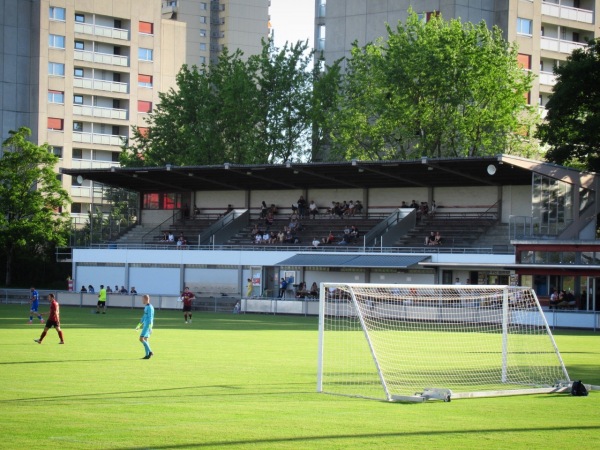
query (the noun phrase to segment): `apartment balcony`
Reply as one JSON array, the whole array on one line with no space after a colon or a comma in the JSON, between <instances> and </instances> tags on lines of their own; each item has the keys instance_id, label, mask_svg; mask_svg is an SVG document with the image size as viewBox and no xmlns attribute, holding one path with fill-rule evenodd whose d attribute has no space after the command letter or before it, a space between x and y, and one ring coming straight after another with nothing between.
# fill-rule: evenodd
<instances>
[{"instance_id":1,"label":"apartment balcony","mask_svg":"<svg viewBox=\"0 0 600 450\"><path fill-rule=\"evenodd\" d=\"M92 192L94 198L102 199L103 197L102 189L98 189L87 186L71 186L70 193L70 197L75 197L92 198ZM85 218L89 217L88 213L78 213L83 215Z\"/></svg>"},{"instance_id":2,"label":"apartment balcony","mask_svg":"<svg viewBox=\"0 0 600 450\"><path fill-rule=\"evenodd\" d=\"M546 118L548 111L544 106L540 106L538 107L538 111L539 113L541 118L544 119Z\"/></svg>"},{"instance_id":3,"label":"apartment balcony","mask_svg":"<svg viewBox=\"0 0 600 450\"><path fill-rule=\"evenodd\" d=\"M116 93L128 93L128 83L115 82L107 80L96 79L90 78L80 78L76 77L73 81L73 86L79 88L98 90Z\"/></svg>"},{"instance_id":4,"label":"apartment balcony","mask_svg":"<svg viewBox=\"0 0 600 450\"><path fill-rule=\"evenodd\" d=\"M171 17L178 12L178 10L177 1L176 1L170 0L172 1L163 1L161 8L161 14L166 15L170 18Z\"/></svg>"},{"instance_id":5,"label":"apartment balcony","mask_svg":"<svg viewBox=\"0 0 600 450\"><path fill-rule=\"evenodd\" d=\"M123 109L110 108L87 105L83 105L75 104L73 107L73 114L76 115L94 117L98 118L113 119L128 120L128 111Z\"/></svg>"},{"instance_id":6,"label":"apartment balcony","mask_svg":"<svg viewBox=\"0 0 600 450\"><path fill-rule=\"evenodd\" d=\"M124 144L122 143L127 140L127 136L105 134L84 132L80 132L72 131L72 141L79 143L94 144L107 145L120 147Z\"/></svg>"},{"instance_id":7,"label":"apartment balcony","mask_svg":"<svg viewBox=\"0 0 600 450\"><path fill-rule=\"evenodd\" d=\"M565 54L571 54L575 49L582 48L586 48L586 43L582 43L578 42L570 41L554 38L542 37L540 43L540 48L543 50L553 51Z\"/></svg>"},{"instance_id":8,"label":"apartment balcony","mask_svg":"<svg viewBox=\"0 0 600 450\"><path fill-rule=\"evenodd\" d=\"M94 52L82 50L74 50L74 59L79 61L83 61L93 63L99 63L117 66L125 67L129 67L129 58L126 56L116 55L105 53Z\"/></svg>"},{"instance_id":9,"label":"apartment balcony","mask_svg":"<svg viewBox=\"0 0 600 450\"><path fill-rule=\"evenodd\" d=\"M593 11L556 4L543 1L542 4L542 14L545 15L562 19L571 20L592 25L594 19L594 15Z\"/></svg>"},{"instance_id":10,"label":"apartment balcony","mask_svg":"<svg viewBox=\"0 0 600 450\"><path fill-rule=\"evenodd\" d=\"M539 83L545 85L554 86L556 83L556 76L551 72L540 72L539 77Z\"/></svg>"},{"instance_id":11,"label":"apartment balcony","mask_svg":"<svg viewBox=\"0 0 600 450\"><path fill-rule=\"evenodd\" d=\"M76 169L109 169L112 167L119 167L121 163L110 161L93 160L85 159L73 159L71 164L71 168Z\"/></svg>"},{"instance_id":12,"label":"apartment balcony","mask_svg":"<svg viewBox=\"0 0 600 450\"><path fill-rule=\"evenodd\" d=\"M113 28L109 27L91 24L83 23L76 22L74 28L75 32L94 36L111 38L116 39L125 40L129 41L129 31L124 29Z\"/></svg>"}]
</instances>

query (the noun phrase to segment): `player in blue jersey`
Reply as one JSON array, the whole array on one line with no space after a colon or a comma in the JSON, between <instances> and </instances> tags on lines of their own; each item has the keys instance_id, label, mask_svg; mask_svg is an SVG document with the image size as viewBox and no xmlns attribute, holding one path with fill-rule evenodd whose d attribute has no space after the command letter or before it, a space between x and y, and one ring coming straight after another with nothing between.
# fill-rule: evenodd
<instances>
[{"instance_id":1,"label":"player in blue jersey","mask_svg":"<svg viewBox=\"0 0 600 450\"><path fill-rule=\"evenodd\" d=\"M39 305L39 294L35 288L36 287L31 287L30 304L31 304L30 309L29 325L30 324L32 324L33 316L36 315L42 324L44 323L44 319L43 319L42 315L40 315L38 311Z\"/></svg>"},{"instance_id":2,"label":"player in blue jersey","mask_svg":"<svg viewBox=\"0 0 600 450\"><path fill-rule=\"evenodd\" d=\"M136 329L141 331L139 339L145 348L146 354L143 359L150 359L153 355L148 340L152 332L153 323L154 317L154 309L150 302L150 296L146 294L142 297L142 301L144 305L144 313Z\"/></svg>"}]
</instances>

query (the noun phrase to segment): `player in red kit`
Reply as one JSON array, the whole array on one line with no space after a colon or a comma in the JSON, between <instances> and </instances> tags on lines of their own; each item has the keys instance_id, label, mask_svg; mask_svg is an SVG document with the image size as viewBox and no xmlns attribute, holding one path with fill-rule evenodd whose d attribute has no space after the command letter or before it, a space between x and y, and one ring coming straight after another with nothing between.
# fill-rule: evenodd
<instances>
[{"instance_id":1,"label":"player in red kit","mask_svg":"<svg viewBox=\"0 0 600 450\"><path fill-rule=\"evenodd\" d=\"M192 323L192 303L195 296L189 289L189 287L185 287L184 292L180 295L183 303L183 307L184 317L185 323ZM189 322L187 321L189 317Z\"/></svg>"},{"instance_id":2,"label":"player in red kit","mask_svg":"<svg viewBox=\"0 0 600 450\"><path fill-rule=\"evenodd\" d=\"M50 311L47 313L39 313L42 314L49 314L45 324L45 327L39 339L35 339L33 340L39 344L41 344L49 329L55 327L59 336L60 340L59 344L64 344L64 340L63 333L60 327L59 305L53 293L48 294L48 300L50 303Z\"/></svg>"}]
</instances>

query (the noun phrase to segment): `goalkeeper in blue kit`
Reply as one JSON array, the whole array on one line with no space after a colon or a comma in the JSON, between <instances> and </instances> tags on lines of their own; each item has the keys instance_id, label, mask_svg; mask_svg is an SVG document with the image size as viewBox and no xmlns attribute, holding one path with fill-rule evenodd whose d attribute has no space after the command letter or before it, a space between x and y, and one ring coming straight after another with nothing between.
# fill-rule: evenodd
<instances>
[{"instance_id":1,"label":"goalkeeper in blue kit","mask_svg":"<svg viewBox=\"0 0 600 450\"><path fill-rule=\"evenodd\" d=\"M152 331L154 316L154 309L150 302L150 295L145 295L141 298L144 305L144 313L136 329L137 332L141 329L139 340L143 345L145 349L146 354L143 359L150 359L153 355L148 340Z\"/></svg>"}]
</instances>

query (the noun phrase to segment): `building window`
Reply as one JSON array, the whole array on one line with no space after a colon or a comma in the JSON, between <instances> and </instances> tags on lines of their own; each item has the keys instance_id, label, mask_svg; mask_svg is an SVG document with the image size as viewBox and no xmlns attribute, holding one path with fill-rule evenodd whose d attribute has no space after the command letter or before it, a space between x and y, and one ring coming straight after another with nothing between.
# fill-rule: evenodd
<instances>
[{"instance_id":1,"label":"building window","mask_svg":"<svg viewBox=\"0 0 600 450\"><path fill-rule=\"evenodd\" d=\"M55 103L64 104L64 92L59 91L49 90L48 93L48 103Z\"/></svg>"},{"instance_id":2,"label":"building window","mask_svg":"<svg viewBox=\"0 0 600 450\"><path fill-rule=\"evenodd\" d=\"M139 48L138 51L138 56L139 60L146 61L153 61L153 50L151 49L143 48Z\"/></svg>"},{"instance_id":3,"label":"building window","mask_svg":"<svg viewBox=\"0 0 600 450\"><path fill-rule=\"evenodd\" d=\"M49 18L52 20L62 21L66 21L66 12L65 8L49 6Z\"/></svg>"},{"instance_id":4,"label":"building window","mask_svg":"<svg viewBox=\"0 0 600 450\"><path fill-rule=\"evenodd\" d=\"M138 86L148 88L152 88L153 86L153 77L150 75L138 74Z\"/></svg>"},{"instance_id":5,"label":"building window","mask_svg":"<svg viewBox=\"0 0 600 450\"><path fill-rule=\"evenodd\" d=\"M147 127L138 127L137 129L141 137L147 138L149 134L149 128Z\"/></svg>"},{"instance_id":6,"label":"building window","mask_svg":"<svg viewBox=\"0 0 600 450\"><path fill-rule=\"evenodd\" d=\"M82 41L75 41L74 46L75 49L80 50L84 50L84 42Z\"/></svg>"},{"instance_id":7,"label":"building window","mask_svg":"<svg viewBox=\"0 0 600 450\"><path fill-rule=\"evenodd\" d=\"M73 124L73 131L77 131L79 132L83 131L83 123L78 121L74 121Z\"/></svg>"},{"instance_id":8,"label":"building window","mask_svg":"<svg viewBox=\"0 0 600 450\"><path fill-rule=\"evenodd\" d=\"M49 75L60 76L64 77L65 73L65 65L61 63L57 63L49 62L48 67L48 73Z\"/></svg>"},{"instance_id":9,"label":"building window","mask_svg":"<svg viewBox=\"0 0 600 450\"><path fill-rule=\"evenodd\" d=\"M53 147L51 147L51 153L59 158L62 158L63 147L59 147L55 146Z\"/></svg>"},{"instance_id":10,"label":"building window","mask_svg":"<svg viewBox=\"0 0 600 450\"><path fill-rule=\"evenodd\" d=\"M206 10L207 8L207 3L205 2L200 2L200 10Z\"/></svg>"},{"instance_id":11,"label":"building window","mask_svg":"<svg viewBox=\"0 0 600 450\"><path fill-rule=\"evenodd\" d=\"M83 159L83 150L74 148L73 150L72 148L72 159Z\"/></svg>"},{"instance_id":12,"label":"building window","mask_svg":"<svg viewBox=\"0 0 600 450\"><path fill-rule=\"evenodd\" d=\"M71 205L71 213L80 214L82 211L82 204L78 202L73 202Z\"/></svg>"},{"instance_id":13,"label":"building window","mask_svg":"<svg viewBox=\"0 0 600 450\"><path fill-rule=\"evenodd\" d=\"M207 48L206 43L200 43L199 47L201 51L206 51Z\"/></svg>"},{"instance_id":14,"label":"building window","mask_svg":"<svg viewBox=\"0 0 600 450\"><path fill-rule=\"evenodd\" d=\"M79 105L83 105L83 96L81 95L74 95L73 99L73 103Z\"/></svg>"},{"instance_id":15,"label":"building window","mask_svg":"<svg viewBox=\"0 0 600 450\"><path fill-rule=\"evenodd\" d=\"M531 55L519 53L518 56L517 60L518 64L522 69L531 70Z\"/></svg>"},{"instance_id":16,"label":"building window","mask_svg":"<svg viewBox=\"0 0 600 450\"><path fill-rule=\"evenodd\" d=\"M85 15L77 13L75 15L75 22L81 23L85 23Z\"/></svg>"},{"instance_id":17,"label":"building window","mask_svg":"<svg viewBox=\"0 0 600 450\"><path fill-rule=\"evenodd\" d=\"M79 78L83 78L84 76L84 69L82 68L76 68L78 67L74 68L74 77Z\"/></svg>"},{"instance_id":18,"label":"building window","mask_svg":"<svg viewBox=\"0 0 600 450\"><path fill-rule=\"evenodd\" d=\"M153 23L140 21L139 24L139 32L143 34L148 34L153 35Z\"/></svg>"},{"instance_id":19,"label":"building window","mask_svg":"<svg viewBox=\"0 0 600 450\"><path fill-rule=\"evenodd\" d=\"M47 123L47 128L50 130L61 130L61 132L64 128L64 120L60 118L53 118L49 117Z\"/></svg>"},{"instance_id":20,"label":"building window","mask_svg":"<svg viewBox=\"0 0 600 450\"><path fill-rule=\"evenodd\" d=\"M152 110L152 102L140 100L138 100L138 112L141 113L150 113Z\"/></svg>"},{"instance_id":21,"label":"building window","mask_svg":"<svg viewBox=\"0 0 600 450\"><path fill-rule=\"evenodd\" d=\"M65 49L65 37L60 35L56 35L50 34L49 37L49 46L52 48L56 48Z\"/></svg>"},{"instance_id":22,"label":"building window","mask_svg":"<svg viewBox=\"0 0 600 450\"><path fill-rule=\"evenodd\" d=\"M200 37L206 37L207 35L207 30L205 29L200 29L199 31Z\"/></svg>"},{"instance_id":23,"label":"building window","mask_svg":"<svg viewBox=\"0 0 600 450\"><path fill-rule=\"evenodd\" d=\"M517 18L517 34L527 35L530 36L532 35L533 25L532 20L528 19L521 18Z\"/></svg>"},{"instance_id":24,"label":"building window","mask_svg":"<svg viewBox=\"0 0 600 450\"><path fill-rule=\"evenodd\" d=\"M199 23L207 23L207 19L206 16L199 16Z\"/></svg>"},{"instance_id":25,"label":"building window","mask_svg":"<svg viewBox=\"0 0 600 450\"><path fill-rule=\"evenodd\" d=\"M200 63L202 64L206 64L206 57L204 56L200 56L199 59Z\"/></svg>"}]
</instances>

